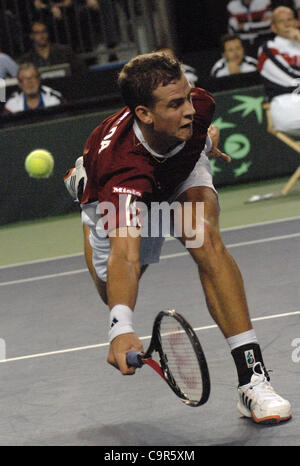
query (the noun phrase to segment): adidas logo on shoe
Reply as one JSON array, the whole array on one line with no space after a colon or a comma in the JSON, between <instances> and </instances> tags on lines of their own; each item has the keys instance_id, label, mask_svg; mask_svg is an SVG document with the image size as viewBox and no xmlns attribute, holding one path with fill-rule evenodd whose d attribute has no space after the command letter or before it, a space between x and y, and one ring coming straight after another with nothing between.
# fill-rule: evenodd
<instances>
[{"instance_id":1,"label":"adidas logo on shoe","mask_svg":"<svg viewBox=\"0 0 300 466\"><path fill-rule=\"evenodd\" d=\"M285 421L291 418L291 406L288 400L286 400L277 394L266 377L261 362L256 362L253 367L253 374L250 383L242 386L238 387L239 401L237 407L240 413L244 416L253 419L255 423L270 424Z\"/></svg>"}]
</instances>

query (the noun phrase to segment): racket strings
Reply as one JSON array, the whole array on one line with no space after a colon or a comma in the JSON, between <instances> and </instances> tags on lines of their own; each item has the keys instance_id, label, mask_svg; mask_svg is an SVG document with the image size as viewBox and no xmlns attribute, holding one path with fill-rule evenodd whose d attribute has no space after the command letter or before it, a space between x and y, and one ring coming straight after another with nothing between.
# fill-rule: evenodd
<instances>
[{"instance_id":1,"label":"racket strings","mask_svg":"<svg viewBox=\"0 0 300 466\"><path fill-rule=\"evenodd\" d=\"M179 388L189 400L197 401L201 400L203 388L201 371L199 366L199 362L192 344L186 332L176 319L172 317L166 317L162 319L160 329L161 343L163 352L166 358L167 365L175 382Z\"/></svg>"}]
</instances>

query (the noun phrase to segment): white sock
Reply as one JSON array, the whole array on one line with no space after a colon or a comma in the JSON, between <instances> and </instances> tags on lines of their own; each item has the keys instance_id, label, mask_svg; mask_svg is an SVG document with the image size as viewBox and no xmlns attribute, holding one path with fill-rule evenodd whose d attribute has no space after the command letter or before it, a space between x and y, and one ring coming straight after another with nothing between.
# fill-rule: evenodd
<instances>
[{"instance_id":1,"label":"white sock","mask_svg":"<svg viewBox=\"0 0 300 466\"><path fill-rule=\"evenodd\" d=\"M252 329L251 330L232 336L226 339L231 351L236 348L244 345L250 343L258 343L255 331L256 330Z\"/></svg>"}]
</instances>

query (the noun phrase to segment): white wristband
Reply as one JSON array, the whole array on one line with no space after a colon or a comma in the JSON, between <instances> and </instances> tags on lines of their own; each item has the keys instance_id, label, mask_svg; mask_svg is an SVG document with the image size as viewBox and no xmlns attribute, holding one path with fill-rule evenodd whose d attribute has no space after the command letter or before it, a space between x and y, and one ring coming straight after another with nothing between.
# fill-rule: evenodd
<instances>
[{"instance_id":1,"label":"white wristband","mask_svg":"<svg viewBox=\"0 0 300 466\"><path fill-rule=\"evenodd\" d=\"M134 333L133 326L133 312L128 306L124 305L115 305L110 312L110 328L108 336L109 336L109 342L110 342L119 335L127 333Z\"/></svg>"}]
</instances>

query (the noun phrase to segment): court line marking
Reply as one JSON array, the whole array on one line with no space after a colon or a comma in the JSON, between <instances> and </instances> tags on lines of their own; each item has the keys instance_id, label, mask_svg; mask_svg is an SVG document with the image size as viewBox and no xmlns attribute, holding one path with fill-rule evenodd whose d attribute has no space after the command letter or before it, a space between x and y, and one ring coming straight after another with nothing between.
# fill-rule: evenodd
<instances>
[{"instance_id":1,"label":"court line marking","mask_svg":"<svg viewBox=\"0 0 300 466\"><path fill-rule=\"evenodd\" d=\"M51 274L42 276L38 276L22 279L9 281L0 283L0 287L26 283L31 282L54 278L65 276L69 276L87 272L88 270L87 268L70 271ZM271 237L248 241L230 244L225 246L228 248L233 248L237 247L246 246L276 241L287 239L291 239L295 238L300 237L300 233L293 233L295 234L284 235ZM161 260L179 257L190 255L188 251L182 251L184 252L175 253L161 256L160 259Z\"/></svg>"},{"instance_id":2,"label":"court line marking","mask_svg":"<svg viewBox=\"0 0 300 466\"><path fill-rule=\"evenodd\" d=\"M64 255L47 258L38 259L30 261L21 262L13 264L4 265L0 266L0 270L8 268L6 269L17 267L42 263L47 262L51 262L57 260L61 260L70 258L74 258L78 257L83 256L83 252L79 252L81 253L77 253L66 255Z\"/></svg>"},{"instance_id":3,"label":"court line marking","mask_svg":"<svg viewBox=\"0 0 300 466\"><path fill-rule=\"evenodd\" d=\"M229 227L221 229L222 232L228 231L232 231L242 229L251 228L279 223L294 221L300 220L300 216L292 216L294 217L290 217L279 219L266 221L253 223L243 225L239 226Z\"/></svg>"},{"instance_id":4,"label":"court line marking","mask_svg":"<svg viewBox=\"0 0 300 466\"><path fill-rule=\"evenodd\" d=\"M31 282L43 280L65 276L69 276L78 274L88 272L88 271L87 267L83 269L79 269L71 271L45 275L43 276L38 276L22 279L4 282L0 283L0 287L13 285Z\"/></svg>"},{"instance_id":5,"label":"court line marking","mask_svg":"<svg viewBox=\"0 0 300 466\"><path fill-rule=\"evenodd\" d=\"M17 263L4 265L0 266L0 270L2 269L25 266L28 265L37 264L47 262L51 262L57 260L61 260L83 256L83 251L78 253L58 256L47 258L38 259L30 261L26 261ZM268 221L253 223L239 226L229 227L221 229L221 232L235 231L250 228L280 223L300 220L300 216L296 216L294 217L290 217L282 219L279 219ZM165 239L170 242L176 238L169 237Z\"/></svg>"},{"instance_id":6,"label":"court line marking","mask_svg":"<svg viewBox=\"0 0 300 466\"><path fill-rule=\"evenodd\" d=\"M92 349L107 347L109 346L109 342L104 343L96 344L91 345L71 348L66 349L28 355L10 358L0 360L0 364L18 361L38 358L68 353L82 351ZM300 310L286 313L276 314L273 315L254 318L251 319L252 322L281 318L298 315L300 314ZM215 324L204 326L194 328L195 332L217 328L219 327ZM151 339L151 334L146 336L140 337L140 340L147 340Z\"/></svg>"}]
</instances>

